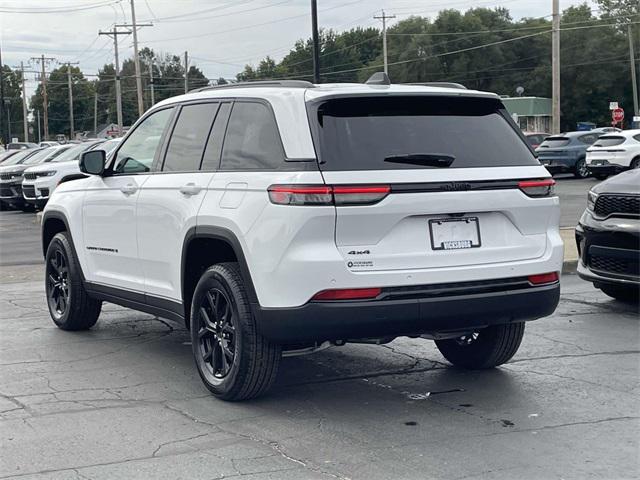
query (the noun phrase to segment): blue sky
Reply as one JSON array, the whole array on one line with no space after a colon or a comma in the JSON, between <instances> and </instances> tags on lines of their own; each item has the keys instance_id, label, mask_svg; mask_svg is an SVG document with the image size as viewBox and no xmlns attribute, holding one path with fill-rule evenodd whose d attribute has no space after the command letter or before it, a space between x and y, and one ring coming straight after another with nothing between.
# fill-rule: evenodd
<instances>
[{"instance_id":1,"label":"blue sky","mask_svg":"<svg viewBox=\"0 0 640 480\"><path fill-rule=\"evenodd\" d=\"M190 56L209 78L232 77L247 63L254 64L268 54L279 60L286 53L296 40L310 35L309 0L135 0L137 21L152 21L155 26L140 29L138 36L141 47L148 46L157 51L180 54L187 50ZM131 14L129 0L0 0L0 38L4 63L13 66L42 54L57 58L58 63L79 61L85 74L95 74L102 65L113 61L113 45L109 37L98 37L98 29L108 29L115 23L131 22ZM431 0L318 0L320 27L344 30L359 26L379 26L380 22L371 18L383 9L389 14L395 14L397 21L412 15L435 16L441 9L452 8L464 10L473 7L506 7L514 18L547 16L551 13L551 0ZM121 37L120 58L132 56L131 37ZM584 2L570 0L561 0L561 9ZM33 91L35 74L28 73L28 90ZM78 10L55 13L50 10L68 10L73 8Z\"/></svg>"}]
</instances>

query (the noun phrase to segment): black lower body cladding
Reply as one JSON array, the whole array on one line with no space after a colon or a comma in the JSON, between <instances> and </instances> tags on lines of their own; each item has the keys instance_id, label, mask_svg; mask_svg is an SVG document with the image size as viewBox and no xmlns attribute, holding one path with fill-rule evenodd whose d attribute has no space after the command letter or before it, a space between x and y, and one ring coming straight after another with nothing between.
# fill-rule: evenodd
<instances>
[{"instance_id":1,"label":"black lower body cladding","mask_svg":"<svg viewBox=\"0 0 640 480\"><path fill-rule=\"evenodd\" d=\"M469 332L489 326L532 320L548 316L556 310L560 295L560 283L555 283L547 285L487 292L459 292L449 295L425 295L417 297L383 300L359 301L311 302L296 308L264 308L254 305L259 321L261 333L273 342L287 344L370 338L452 332Z\"/></svg>"}]
</instances>

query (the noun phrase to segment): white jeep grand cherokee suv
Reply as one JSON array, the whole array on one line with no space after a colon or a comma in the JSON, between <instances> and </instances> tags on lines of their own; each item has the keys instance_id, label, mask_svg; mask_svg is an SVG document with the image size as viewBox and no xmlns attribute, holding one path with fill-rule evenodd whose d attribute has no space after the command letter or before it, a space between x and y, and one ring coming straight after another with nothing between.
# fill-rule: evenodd
<instances>
[{"instance_id":1,"label":"white jeep grand cherokee suv","mask_svg":"<svg viewBox=\"0 0 640 480\"><path fill-rule=\"evenodd\" d=\"M452 87L392 85L379 73L366 84L315 85L302 81L262 82L206 88L156 104L134 126L108 160L101 150L82 153L80 167L89 177L64 183L56 189L43 214L42 239L46 263L46 293L51 316L60 329L85 330L96 324L104 300L189 324L196 366L206 387L222 400L248 399L264 393L274 381L281 357L348 342L388 342L399 336L431 338L450 363L469 368L488 368L507 362L519 348L526 321L550 315L558 305L563 248L558 228L559 205L549 173L539 163L497 95Z\"/></svg>"}]
</instances>

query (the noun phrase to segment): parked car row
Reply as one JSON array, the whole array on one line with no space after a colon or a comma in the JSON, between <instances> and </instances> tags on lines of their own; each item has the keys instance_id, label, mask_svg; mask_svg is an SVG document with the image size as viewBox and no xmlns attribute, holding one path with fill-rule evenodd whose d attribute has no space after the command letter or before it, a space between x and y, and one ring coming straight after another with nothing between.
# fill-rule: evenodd
<instances>
[{"instance_id":1,"label":"parked car row","mask_svg":"<svg viewBox=\"0 0 640 480\"><path fill-rule=\"evenodd\" d=\"M17 149L9 150L10 154L0 157L0 202L3 208L8 207L27 211L37 208L42 209L57 186L62 182L76 178L82 175L79 169L78 162L81 152L100 148L108 153L117 145L119 139L106 141L101 139L77 144L73 143L35 148Z\"/></svg>"},{"instance_id":2,"label":"parked car row","mask_svg":"<svg viewBox=\"0 0 640 480\"><path fill-rule=\"evenodd\" d=\"M543 141L535 150L541 163L551 173L573 173L576 178L585 178L593 174L597 179L606 179L609 175L626 170L640 167L640 130L630 130L624 131L611 127L605 127L587 131L566 132L561 134L548 136ZM533 146L531 138L528 142Z\"/></svg>"}]
</instances>

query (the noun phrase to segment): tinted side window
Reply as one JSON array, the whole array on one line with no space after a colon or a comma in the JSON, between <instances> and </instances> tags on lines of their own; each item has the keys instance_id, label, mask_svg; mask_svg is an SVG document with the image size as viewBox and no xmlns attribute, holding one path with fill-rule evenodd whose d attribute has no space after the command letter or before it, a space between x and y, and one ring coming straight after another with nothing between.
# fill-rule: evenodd
<instances>
[{"instance_id":1,"label":"tinted side window","mask_svg":"<svg viewBox=\"0 0 640 480\"><path fill-rule=\"evenodd\" d=\"M208 140L202 163L201 170L206 171L213 171L218 169L220 164L220 160L223 144L224 136L228 118L231 107L231 103L222 103L219 109L212 129Z\"/></svg>"},{"instance_id":2,"label":"tinted side window","mask_svg":"<svg viewBox=\"0 0 640 480\"><path fill-rule=\"evenodd\" d=\"M636 141L640 142L640 134L636 134L638 135L634 135L633 137Z\"/></svg>"},{"instance_id":3,"label":"tinted side window","mask_svg":"<svg viewBox=\"0 0 640 480\"><path fill-rule=\"evenodd\" d=\"M169 142L162 171L195 171L199 169L208 136L218 108L218 103L206 103L204 104L186 105L182 107Z\"/></svg>"},{"instance_id":4,"label":"tinted side window","mask_svg":"<svg viewBox=\"0 0 640 480\"><path fill-rule=\"evenodd\" d=\"M221 169L228 170L276 169L284 162L284 152L275 120L270 110L266 105L255 102L236 102L233 106L227 129L222 156Z\"/></svg>"},{"instance_id":5,"label":"tinted side window","mask_svg":"<svg viewBox=\"0 0 640 480\"><path fill-rule=\"evenodd\" d=\"M579 141L585 144L590 145L594 143L598 138L598 136L593 134L588 134L582 136L578 138Z\"/></svg>"},{"instance_id":6,"label":"tinted side window","mask_svg":"<svg viewBox=\"0 0 640 480\"><path fill-rule=\"evenodd\" d=\"M123 142L122 146L118 151L113 170L114 172L123 174L149 172L152 166L154 158L160 146L162 135L171 116L173 109L169 108L158 111L152 114L143 121Z\"/></svg>"}]
</instances>

